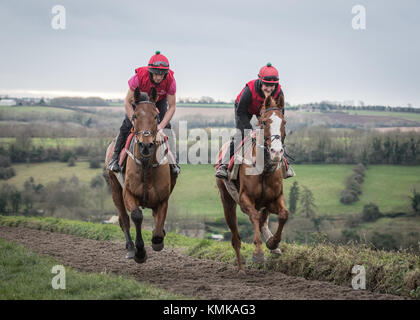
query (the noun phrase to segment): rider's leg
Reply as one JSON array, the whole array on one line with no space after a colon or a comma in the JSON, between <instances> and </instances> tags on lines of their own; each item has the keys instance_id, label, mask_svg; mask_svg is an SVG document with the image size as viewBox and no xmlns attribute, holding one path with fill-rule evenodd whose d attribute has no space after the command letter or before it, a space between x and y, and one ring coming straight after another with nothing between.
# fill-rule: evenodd
<instances>
[{"instance_id":1,"label":"rider's leg","mask_svg":"<svg viewBox=\"0 0 420 320\"><path fill-rule=\"evenodd\" d=\"M178 175L180 172L180 165L179 167L176 151L176 142L174 138L170 123L168 123L165 127L164 133L168 136L169 147L175 161L175 163L171 163L173 161L170 161L170 162L171 173L174 175ZM168 106L167 98L164 98L156 103L156 107L158 108L159 112L159 123L164 117L166 113Z\"/></svg>"},{"instance_id":2,"label":"rider's leg","mask_svg":"<svg viewBox=\"0 0 420 320\"><path fill-rule=\"evenodd\" d=\"M125 144L127 138L130 132L132 125L131 121L129 120L127 116L125 116L125 118L120 128L118 135L117 135L113 153L108 165L108 169L113 171L116 172L120 171L119 160L119 155Z\"/></svg>"},{"instance_id":3,"label":"rider's leg","mask_svg":"<svg viewBox=\"0 0 420 320\"><path fill-rule=\"evenodd\" d=\"M171 172L174 176L179 174L181 170L178 161L176 150L176 143L172 130L171 131L170 126L169 124L169 129L166 125L164 132L167 136L168 138L169 148L171 153L173 157L174 163L173 162L171 158L170 164Z\"/></svg>"},{"instance_id":4,"label":"rider's leg","mask_svg":"<svg viewBox=\"0 0 420 320\"><path fill-rule=\"evenodd\" d=\"M289 163L287 163L287 171L284 163L283 166L283 175L284 179L291 178L289 177L294 177L296 175L294 171ZM284 149L284 153L286 156L286 146L284 142L286 137L286 133L285 135L282 139L283 149Z\"/></svg>"},{"instance_id":5,"label":"rider's leg","mask_svg":"<svg viewBox=\"0 0 420 320\"><path fill-rule=\"evenodd\" d=\"M242 140L242 132L238 129L235 134L231 139L229 150L226 150L226 151L222 159L221 164L217 170L216 173L216 177L226 179L228 178L228 167L230 160L232 157L237 146L239 146L239 145Z\"/></svg>"}]
</instances>

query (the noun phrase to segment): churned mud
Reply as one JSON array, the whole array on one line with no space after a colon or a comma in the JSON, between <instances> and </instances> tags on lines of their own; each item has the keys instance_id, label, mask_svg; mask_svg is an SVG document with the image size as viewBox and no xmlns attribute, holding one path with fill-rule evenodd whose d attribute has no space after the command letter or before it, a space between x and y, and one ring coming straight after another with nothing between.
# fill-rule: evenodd
<instances>
[{"instance_id":1,"label":"churned mud","mask_svg":"<svg viewBox=\"0 0 420 320\"><path fill-rule=\"evenodd\" d=\"M370 300L387 299L403 299L402 297L384 294L378 294L335 285L325 282L307 280L303 278L288 276L279 272L248 269L245 276L237 275L235 266L225 263L195 258L184 255L181 249L165 248L159 252L154 252L149 245L146 247L148 258L145 264L138 264L131 260L125 260L125 244L121 242L91 240L75 236L23 228L6 227L0 226L0 237L7 241L18 243L39 254L51 256L60 261L63 265L72 267L77 270L87 272L112 272L116 274L129 276L141 282L147 282L155 286L180 294L201 299L310 299L351 299L355 300L366 299Z\"/></svg>"}]
</instances>

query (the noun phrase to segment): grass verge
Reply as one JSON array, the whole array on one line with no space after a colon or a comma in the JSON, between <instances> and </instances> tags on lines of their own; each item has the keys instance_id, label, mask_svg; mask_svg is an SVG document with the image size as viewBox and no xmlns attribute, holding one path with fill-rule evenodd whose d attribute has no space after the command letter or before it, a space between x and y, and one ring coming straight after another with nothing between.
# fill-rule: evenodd
<instances>
[{"instance_id":1,"label":"grass verge","mask_svg":"<svg viewBox=\"0 0 420 320\"><path fill-rule=\"evenodd\" d=\"M308 279L333 282L338 285L350 287L353 276L351 272L354 265L362 265L366 271L366 288L372 292L395 294L420 299L420 256L411 253L406 251L392 252L381 251L358 245L352 245L340 246L326 243L313 246L290 243L281 243L280 247L283 252L282 256L273 256L264 248L266 254L269 258L264 265L254 265L251 261L254 245L243 243L241 253L247 266L257 268L282 272L288 275L304 277ZM17 227L18 226L63 233L99 240L123 240L124 236L118 226L112 225L104 225L63 219L7 216L0 216L0 225ZM220 242L191 238L174 233L168 232L165 241L166 245L186 248L187 254L195 257L216 260L231 263L235 263L235 254L229 242ZM152 232L145 230L143 234L145 242L150 242Z\"/></svg>"},{"instance_id":2,"label":"grass verge","mask_svg":"<svg viewBox=\"0 0 420 320\"><path fill-rule=\"evenodd\" d=\"M161 300L165 299L185 299L184 297L170 293L164 290L153 287L149 285L140 283L133 279L123 276L117 276L111 273L86 273L76 271L69 267L65 267L65 289L53 289L52 284L52 279L57 275L51 272L54 265L61 265L58 261L52 258L38 255L19 245L7 242L0 238L0 300L12 300L16 299L21 300L35 300L46 299L51 300L62 299L67 300L76 299L93 300L99 299L103 300L114 299L143 299L148 300L157 299Z\"/></svg>"}]
</instances>

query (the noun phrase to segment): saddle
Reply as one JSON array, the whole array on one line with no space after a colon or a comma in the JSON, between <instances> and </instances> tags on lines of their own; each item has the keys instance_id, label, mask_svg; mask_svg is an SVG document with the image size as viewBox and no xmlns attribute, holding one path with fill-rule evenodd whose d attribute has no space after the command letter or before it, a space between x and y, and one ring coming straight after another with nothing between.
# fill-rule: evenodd
<instances>
[{"instance_id":1,"label":"saddle","mask_svg":"<svg viewBox=\"0 0 420 320\"><path fill-rule=\"evenodd\" d=\"M228 165L228 172L229 180L236 180L238 176L239 170L240 165L244 163L251 166L255 166L255 159L252 158L252 160L245 156L242 156L241 151L243 145L250 139L252 139L250 135L248 135L242 140L240 145L231 158ZM218 160L218 164L216 167L217 170L222 163L222 160L225 154L225 153L229 151L230 141L227 141L222 147L222 151L219 156ZM283 160L280 162L275 170L278 170L281 166L285 177L285 172L289 171L289 166L286 157L283 157ZM255 144L255 140L253 138L252 142L253 146Z\"/></svg>"}]
</instances>

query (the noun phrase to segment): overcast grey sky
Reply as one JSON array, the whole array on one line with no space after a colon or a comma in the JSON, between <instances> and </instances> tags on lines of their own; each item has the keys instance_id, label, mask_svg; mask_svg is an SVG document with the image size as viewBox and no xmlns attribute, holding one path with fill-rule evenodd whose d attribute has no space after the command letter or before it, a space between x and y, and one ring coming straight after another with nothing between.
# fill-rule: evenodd
<instances>
[{"instance_id":1,"label":"overcast grey sky","mask_svg":"<svg viewBox=\"0 0 420 320\"><path fill-rule=\"evenodd\" d=\"M301 103L325 100L337 101L362 100L367 104L408 105L420 106L420 1L413 0L393 1L366 0L290 1L221 1L217 0L207 1L151 1L80 1L76 0L30 1L26 0L8 1L0 0L0 93L11 92L27 93L31 90L80 93L101 93L108 96L124 97L128 88L127 81L134 73L135 68L146 64L155 50L159 50L169 58L178 86L177 97L191 97L210 96L228 101L235 98L246 82L255 78L261 66L270 61L279 70L281 83L288 103ZM55 30L50 26L54 14L50 11L54 5L63 5L66 10L66 30ZM352 29L352 6L362 4L366 9L366 30Z\"/></svg>"}]
</instances>

